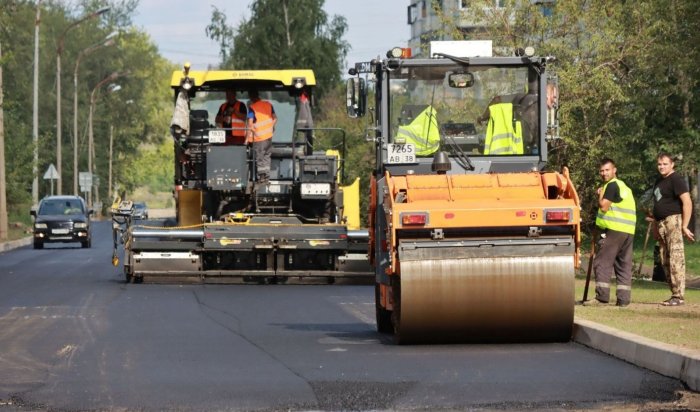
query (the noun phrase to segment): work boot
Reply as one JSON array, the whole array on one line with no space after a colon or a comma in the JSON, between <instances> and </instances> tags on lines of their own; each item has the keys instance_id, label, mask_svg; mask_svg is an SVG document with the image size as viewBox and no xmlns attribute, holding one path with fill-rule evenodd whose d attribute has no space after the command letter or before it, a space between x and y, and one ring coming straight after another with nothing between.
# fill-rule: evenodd
<instances>
[{"instance_id":1,"label":"work boot","mask_svg":"<svg viewBox=\"0 0 700 412\"><path fill-rule=\"evenodd\" d=\"M606 306L608 305L608 302L604 302L600 301L597 299L591 299L583 302L583 306L591 307Z\"/></svg>"}]
</instances>

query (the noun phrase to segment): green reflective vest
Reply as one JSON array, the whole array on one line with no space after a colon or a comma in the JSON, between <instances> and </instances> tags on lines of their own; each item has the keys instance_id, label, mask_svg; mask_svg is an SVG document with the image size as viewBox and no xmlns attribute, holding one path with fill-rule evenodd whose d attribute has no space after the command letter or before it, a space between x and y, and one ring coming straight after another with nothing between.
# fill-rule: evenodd
<instances>
[{"instance_id":1,"label":"green reflective vest","mask_svg":"<svg viewBox=\"0 0 700 412\"><path fill-rule=\"evenodd\" d=\"M417 156L428 156L434 153L439 149L440 141L440 137L436 115L436 111L430 106L417 115L410 124L403 126L399 126L395 141L404 141L408 144L414 144Z\"/></svg>"},{"instance_id":2,"label":"green reflective vest","mask_svg":"<svg viewBox=\"0 0 700 412\"><path fill-rule=\"evenodd\" d=\"M498 155L524 154L521 121L514 121L512 103L498 103L489 106L490 117L487 127L484 154Z\"/></svg>"},{"instance_id":3,"label":"green reflective vest","mask_svg":"<svg viewBox=\"0 0 700 412\"><path fill-rule=\"evenodd\" d=\"M630 234L634 235L636 224L636 206L632 191L626 184L617 178L613 178L604 185L601 190L604 192L610 182L616 182L619 188L621 200L620 202L611 204L606 213L599 209L597 214L596 223L597 228L608 229Z\"/></svg>"}]
</instances>

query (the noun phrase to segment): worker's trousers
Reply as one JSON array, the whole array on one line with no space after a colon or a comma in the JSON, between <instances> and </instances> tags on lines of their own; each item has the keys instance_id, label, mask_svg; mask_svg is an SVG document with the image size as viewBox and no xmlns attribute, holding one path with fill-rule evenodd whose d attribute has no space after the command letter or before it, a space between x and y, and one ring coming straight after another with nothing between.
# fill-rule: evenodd
<instances>
[{"instance_id":1,"label":"worker's trousers","mask_svg":"<svg viewBox=\"0 0 700 412\"><path fill-rule=\"evenodd\" d=\"M598 235L597 244L597 249L594 260L594 265L596 284L596 300L607 303L610 299L610 282L614 275L617 281L616 291L617 305L623 306L629 304L631 299L631 291L633 258L632 254L633 248L633 235L612 230L608 230Z\"/></svg>"},{"instance_id":2,"label":"worker's trousers","mask_svg":"<svg viewBox=\"0 0 700 412\"><path fill-rule=\"evenodd\" d=\"M253 144L253 149L255 153L256 168L258 179L259 179L263 176L269 177L270 173L271 165L271 160L272 138L261 141L255 142Z\"/></svg>"},{"instance_id":3,"label":"worker's trousers","mask_svg":"<svg viewBox=\"0 0 700 412\"><path fill-rule=\"evenodd\" d=\"M682 215L681 214L671 215L657 222L660 239L659 240L661 262L673 297L683 299L685 287L685 265L684 244L682 230Z\"/></svg>"}]
</instances>

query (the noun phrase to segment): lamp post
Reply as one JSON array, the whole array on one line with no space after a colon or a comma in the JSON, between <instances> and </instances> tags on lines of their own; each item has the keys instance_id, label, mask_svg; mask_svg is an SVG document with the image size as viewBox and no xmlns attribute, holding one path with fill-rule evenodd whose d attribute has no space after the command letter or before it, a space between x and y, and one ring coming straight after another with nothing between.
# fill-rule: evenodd
<instances>
[{"instance_id":1,"label":"lamp post","mask_svg":"<svg viewBox=\"0 0 700 412\"><path fill-rule=\"evenodd\" d=\"M58 39L56 63L56 89L57 99L56 108L57 112L56 117L56 129L57 127L56 137L57 141L56 146L56 163L58 176L57 181L57 194L62 194L62 152L61 147L62 129L61 106L61 56L64 48L65 38L68 32L79 24L87 20L98 16L110 10L108 6L86 15L67 26Z\"/></svg>"},{"instance_id":2,"label":"lamp post","mask_svg":"<svg viewBox=\"0 0 700 412\"><path fill-rule=\"evenodd\" d=\"M126 74L127 73L114 72L102 80L93 88L91 93L88 120L88 170L94 182L93 167L94 146L93 127L93 117L96 100L96 93L100 87L110 82L112 82L118 78ZM88 203L91 208L93 204L92 200L93 196L92 189L91 187L88 199ZM119 90L115 88L114 91Z\"/></svg>"},{"instance_id":3,"label":"lamp post","mask_svg":"<svg viewBox=\"0 0 700 412\"><path fill-rule=\"evenodd\" d=\"M36 7L35 32L34 58L33 79L33 123L32 132L33 154L32 173L33 177L32 188L32 198L34 206L38 204L38 98L39 76L39 36L40 10L41 0L37 0Z\"/></svg>"},{"instance_id":4,"label":"lamp post","mask_svg":"<svg viewBox=\"0 0 700 412\"><path fill-rule=\"evenodd\" d=\"M115 41L114 37L119 33L115 32L111 32L103 41L103 42L83 50L79 54L76 60L73 79L74 85L73 112L73 193L74 195L78 195L78 178L79 174L78 169L78 138L79 134L78 127L78 72L80 63L82 58L99 49L99 48L113 45Z\"/></svg>"}]
</instances>

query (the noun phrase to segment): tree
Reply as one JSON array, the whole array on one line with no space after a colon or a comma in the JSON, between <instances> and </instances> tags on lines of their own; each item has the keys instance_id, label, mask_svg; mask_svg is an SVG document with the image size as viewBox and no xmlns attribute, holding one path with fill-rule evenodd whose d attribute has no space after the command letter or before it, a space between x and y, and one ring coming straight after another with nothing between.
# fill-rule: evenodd
<instances>
[{"instance_id":1,"label":"tree","mask_svg":"<svg viewBox=\"0 0 700 412\"><path fill-rule=\"evenodd\" d=\"M597 163L603 156L615 159L622 179L640 196L655 179L655 156L662 149L683 157L680 169L687 172L697 169L700 110L696 104L700 71L697 64L700 12L694 0L646 0L635 2L593 2L586 0L558 1L543 14L544 8L532 2L507 1L507 7L494 9L492 0L472 0L466 15L442 11L445 36L470 39L491 38L496 50L512 50L516 47L534 46L540 55L552 54L558 58L553 68L560 76L561 102L560 114L562 139L550 147L550 161L553 167L569 166L583 201L584 220L591 223L596 206L594 192L600 183L597 173ZM465 17L486 23L483 30L468 32L459 29L456 22Z\"/></svg>"},{"instance_id":2,"label":"tree","mask_svg":"<svg viewBox=\"0 0 700 412\"><path fill-rule=\"evenodd\" d=\"M233 29L227 25L227 21L225 13L221 11L216 7L212 5L212 14L211 23L205 28L205 32L208 37L214 40L219 44L221 60L226 62L229 57L230 44L233 44L234 33Z\"/></svg>"},{"instance_id":3,"label":"tree","mask_svg":"<svg viewBox=\"0 0 700 412\"><path fill-rule=\"evenodd\" d=\"M263 69L310 68L314 70L320 88L317 95L322 96L325 88L329 90L341 80L341 68L350 45L342 39L348 27L345 18L341 16L333 16L329 23L327 14L322 9L325 0L257 0L251 6L251 17L241 23L233 39L233 48L228 54L229 58L222 61L222 67L240 69ZM222 28L226 22L215 11L211 25L207 28L209 37L223 44L227 31ZM208 30L213 26L217 30Z\"/></svg>"}]
</instances>

